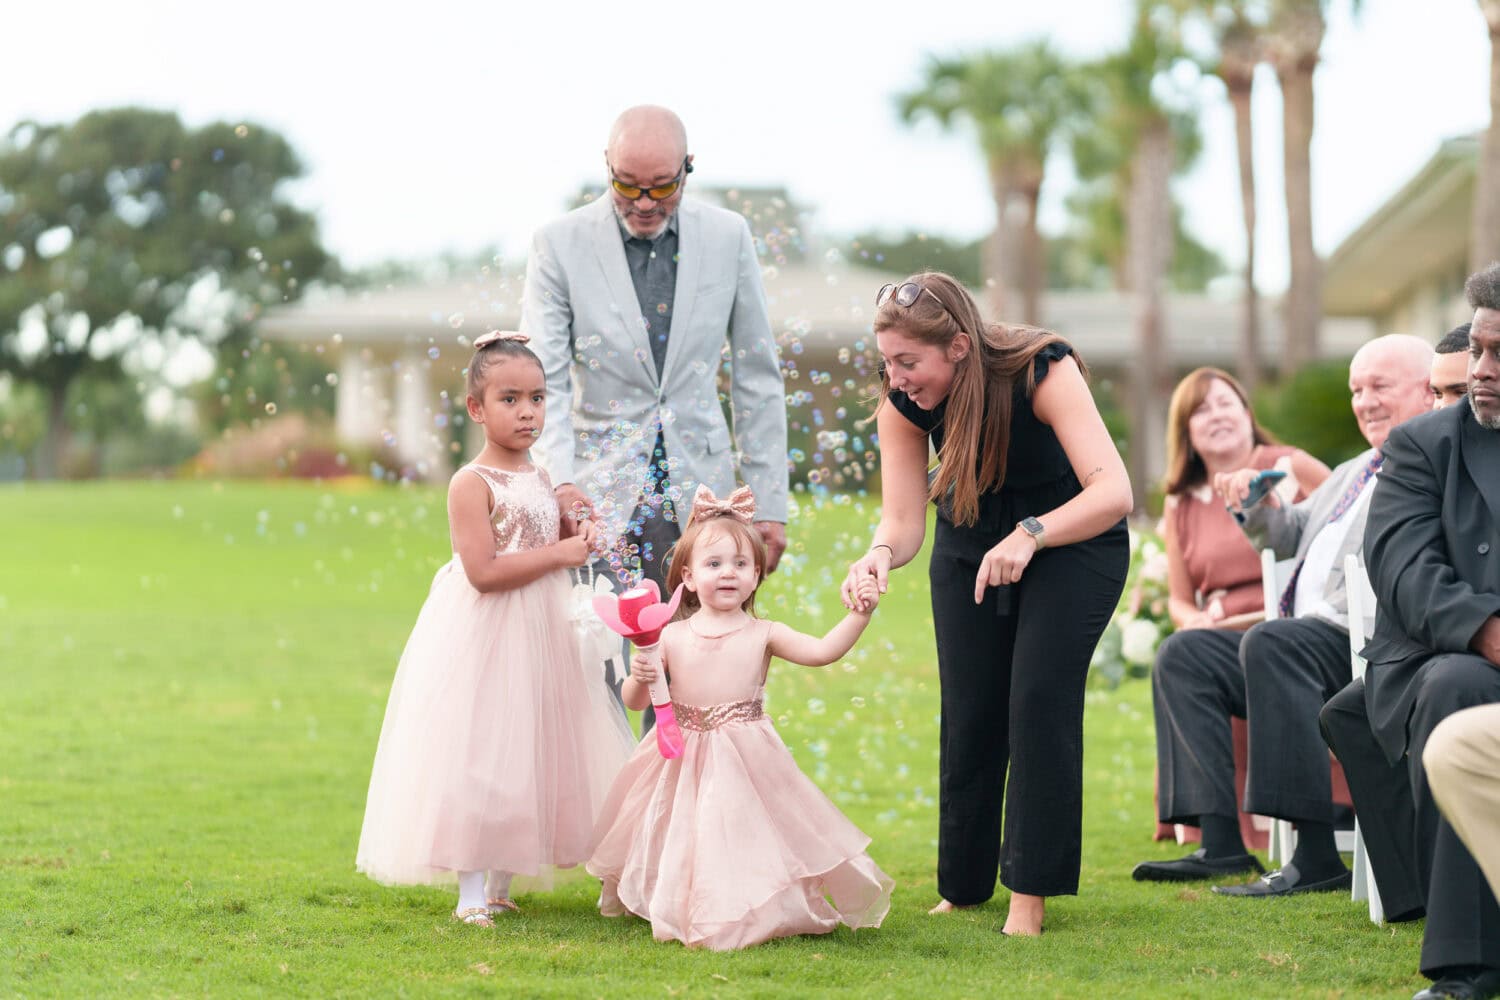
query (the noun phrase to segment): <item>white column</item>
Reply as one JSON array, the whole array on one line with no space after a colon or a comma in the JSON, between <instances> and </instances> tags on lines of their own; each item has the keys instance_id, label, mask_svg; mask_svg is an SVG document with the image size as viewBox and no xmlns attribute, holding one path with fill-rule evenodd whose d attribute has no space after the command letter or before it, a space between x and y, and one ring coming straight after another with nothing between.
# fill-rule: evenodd
<instances>
[{"instance_id":1,"label":"white column","mask_svg":"<svg viewBox=\"0 0 1500 1000\"><path fill-rule=\"evenodd\" d=\"M340 440L353 444L368 444L378 442L390 405L381 367L374 363L369 349L349 345L343 350L339 362L339 381L336 402L336 428Z\"/></svg>"},{"instance_id":2,"label":"white column","mask_svg":"<svg viewBox=\"0 0 1500 1000\"><path fill-rule=\"evenodd\" d=\"M402 460L415 466L418 478L431 479L445 475L446 465L442 459L444 438L439 437L434 421L436 394L431 387L428 360L425 353L414 348L403 352L393 375L395 383L395 412L394 419L395 447Z\"/></svg>"}]
</instances>

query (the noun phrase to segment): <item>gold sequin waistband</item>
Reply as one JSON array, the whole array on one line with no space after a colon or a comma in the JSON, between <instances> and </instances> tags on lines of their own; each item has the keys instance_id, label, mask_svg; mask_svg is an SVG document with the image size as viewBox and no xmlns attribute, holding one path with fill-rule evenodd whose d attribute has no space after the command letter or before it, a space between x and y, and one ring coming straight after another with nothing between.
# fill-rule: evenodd
<instances>
[{"instance_id":1,"label":"gold sequin waistband","mask_svg":"<svg viewBox=\"0 0 1500 1000\"><path fill-rule=\"evenodd\" d=\"M762 699L755 699L705 706L694 706L672 701L674 713L680 728L705 732L733 722L746 722L758 720L764 716Z\"/></svg>"}]
</instances>

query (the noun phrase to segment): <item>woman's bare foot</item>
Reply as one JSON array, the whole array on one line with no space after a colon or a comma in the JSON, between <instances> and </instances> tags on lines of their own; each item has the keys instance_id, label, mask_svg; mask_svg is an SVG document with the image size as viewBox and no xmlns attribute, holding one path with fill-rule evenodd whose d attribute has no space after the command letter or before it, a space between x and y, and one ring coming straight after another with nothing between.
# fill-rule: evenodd
<instances>
[{"instance_id":1,"label":"woman's bare foot","mask_svg":"<svg viewBox=\"0 0 1500 1000\"><path fill-rule=\"evenodd\" d=\"M1006 921L1002 933L1014 936L1039 936L1042 932L1046 897L1012 893Z\"/></svg>"},{"instance_id":2,"label":"woman's bare foot","mask_svg":"<svg viewBox=\"0 0 1500 1000\"><path fill-rule=\"evenodd\" d=\"M973 905L955 905L944 898L927 912L931 915L943 914L956 911L973 909Z\"/></svg>"}]
</instances>

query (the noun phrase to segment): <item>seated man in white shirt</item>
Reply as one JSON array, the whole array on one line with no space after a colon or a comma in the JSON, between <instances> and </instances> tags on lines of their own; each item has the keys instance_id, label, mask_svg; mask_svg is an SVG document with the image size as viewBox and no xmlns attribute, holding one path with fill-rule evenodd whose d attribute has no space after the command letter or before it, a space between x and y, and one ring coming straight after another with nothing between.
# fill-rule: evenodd
<instances>
[{"instance_id":1,"label":"seated man in white shirt","mask_svg":"<svg viewBox=\"0 0 1500 1000\"><path fill-rule=\"evenodd\" d=\"M1159 775L1159 819L1200 826L1203 846L1185 858L1137 864L1133 877L1144 881L1182 881L1264 870L1244 846L1238 826L1230 716L1246 718L1249 731L1249 765L1244 810L1294 822L1300 831L1295 855L1282 868L1248 884L1214 889L1227 895L1264 897L1349 888L1350 875L1335 847L1329 755L1318 728L1318 712L1327 698L1351 681L1343 556L1361 550L1365 516L1380 461L1379 449L1392 427L1431 409L1430 346L1415 337L1394 334L1366 343L1350 363L1351 408L1371 449L1338 466L1319 488L1298 504L1283 507L1273 494L1244 513L1243 528L1252 542L1298 562L1276 618L1243 631L1205 628L1180 630L1161 644L1153 677ZM1214 485L1233 509L1246 498L1253 469L1218 476Z\"/></svg>"}]
</instances>

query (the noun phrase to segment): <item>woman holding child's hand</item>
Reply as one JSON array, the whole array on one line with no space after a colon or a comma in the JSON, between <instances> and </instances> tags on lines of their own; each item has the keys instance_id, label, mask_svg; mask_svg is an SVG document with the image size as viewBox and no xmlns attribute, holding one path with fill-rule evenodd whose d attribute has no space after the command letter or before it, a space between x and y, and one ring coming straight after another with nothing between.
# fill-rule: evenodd
<instances>
[{"instance_id":1,"label":"woman holding child's hand","mask_svg":"<svg viewBox=\"0 0 1500 1000\"><path fill-rule=\"evenodd\" d=\"M1012 891L1004 934L1040 934L1046 896L1077 893L1080 860L1083 690L1093 650L1121 595L1129 558L1125 522L1133 500L1124 466L1087 388L1084 367L1066 341L1044 330L987 325L964 287L945 274L925 273L879 291L874 329L882 360L884 399L876 412L882 475L882 513L869 550L852 564L841 589L846 607L854 608L867 588L886 593L891 570L915 559L924 541L928 499L939 505L929 574L942 698L937 913L977 905L992 897L997 876ZM929 479L929 446L935 446L941 465Z\"/></svg>"}]
</instances>

